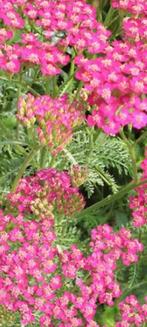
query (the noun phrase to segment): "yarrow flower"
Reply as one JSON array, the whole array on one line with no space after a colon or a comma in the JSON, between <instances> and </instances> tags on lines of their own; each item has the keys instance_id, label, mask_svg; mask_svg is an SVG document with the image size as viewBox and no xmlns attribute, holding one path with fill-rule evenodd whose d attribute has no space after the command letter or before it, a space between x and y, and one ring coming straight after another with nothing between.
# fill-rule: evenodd
<instances>
[{"instance_id":1,"label":"yarrow flower","mask_svg":"<svg viewBox=\"0 0 147 327\"><path fill-rule=\"evenodd\" d=\"M136 42L140 42L140 41L145 43L147 39L147 17L133 18L135 17L125 17L123 21L123 25L124 35L125 39L130 39L132 42L132 40Z\"/></svg>"},{"instance_id":2,"label":"yarrow flower","mask_svg":"<svg viewBox=\"0 0 147 327\"><path fill-rule=\"evenodd\" d=\"M57 212L61 214L63 213L67 216L79 211L84 207L84 201L83 197L79 192L77 188L72 186L70 176L65 172L60 172L53 168L49 168L38 171L34 176L29 176L21 179L19 184L15 192L8 195L8 197L12 205L21 213L26 212L34 212L34 214L42 217L48 215L52 212Z\"/></svg>"},{"instance_id":3,"label":"yarrow flower","mask_svg":"<svg viewBox=\"0 0 147 327\"><path fill-rule=\"evenodd\" d=\"M68 54L69 47L74 47L77 52L80 52L86 49L93 54L103 52L107 44L107 40L110 34L101 23L97 22L96 17L96 10L84 0L74 0L74 5L66 0L59 0L55 2L51 0L47 1L42 1L38 0L34 1L24 1L0 0L0 18L2 21L4 26L1 30L2 37L0 39L1 46L0 47L0 69L12 74L20 73L22 66L30 67L27 65L38 65L43 75L53 76L61 73L61 67L66 65L70 61L70 57ZM17 35L17 29L21 31L18 42L15 41L15 35ZM11 54L7 46L7 40L11 39ZM13 29L13 33L8 31ZM28 23L26 26L26 20Z\"/></svg>"},{"instance_id":4,"label":"yarrow flower","mask_svg":"<svg viewBox=\"0 0 147 327\"><path fill-rule=\"evenodd\" d=\"M40 219L27 215L21 214L14 216L11 214L4 215L2 211L0 213L0 305L13 312L19 311L21 318L21 322L23 326L33 323L38 312L40 316L40 327L54 326L53 322L56 321L58 326L90 326L99 326L94 322L97 306L97 302L113 305L113 299L119 297L121 293L119 286L115 279L116 262L121 258L126 265L137 261L137 253L142 251L142 246L137 240L133 240L130 233L123 228L120 232L114 233L109 225L100 226L92 231L90 247L92 253L86 257L74 244L69 251L65 250L60 251L56 244L58 241L54 232L54 218L53 214L44 216ZM66 292L66 286L70 279L71 289L68 287ZM76 292L72 292L73 286L73 281L76 288ZM87 272L90 277L85 279L84 276Z\"/></svg>"},{"instance_id":5,"label":"yarrow flower","mask_svg":"<svg viewBox=\"0 0 147 327\"><path fill-rule=\"evenodd\" d=\"M82 82L82 88L69 100L67 95L56 98L46 95L36 97L30 94L19 97L17 117L25 128L31 128L38 137L42 147L48 146L52 156L56 156L71 141L75 128L83 123L87 114L87 122L89 126L101 128L106 134L115 135L128 124L137 129L147 127L147 106L146 49L147 3L143 0L112 0L112 6L124 14L122 25L122 35L120 40L109 42L110 32L97 19L96 9L84 0L12 0L0 0L0 68L10 77L14 74L30 72L35 65L35 74L47 76L66 75L64 69L72 61L76 79ZM84 198L78 188L86 181L88 174L87 167L76 164L71 167L69 173L52 168L43 169L30 176L21 179L15 191L8 194L6 200L8 205L6 209L0 210L0 301L2 320L3 312L7 319L2 321L3 325L8 325L7 312L11 324L16 325L12 315L17 312L20 316L22 326L39 323L40 327L100 327L96 321L99 306L103 305L114 306L115 299L119 299L122 293L121 286L117 278L118 272L117 268L122 265L128 268L131 264L138 262L139 256L143 249L143 245L138 239L134 238L129 230L123 227L118 231L114 231L112 227L106 224L95 227L91 232L89 243L84 243L84 251L80 238L78 245L74 244L65 248L61 243L57 228L59 223L62 231L60 218L64 217L67 225L79 211L83 209L85 205ZM130 295L123 301L119 305L121 321L116 321L116 327L141 326L147 322L147 305L139 303L134 295ZM147 223L147 182L135 189L136 195L130 198L130 207L132 211L134 227L140 227ZM141 165L143 171L141 182L147 178L147 150L145 159Z\"/></svg>"},{"instance_id":6,"label":"yarrow flower","mask_svg":"<svg viewBox=\"0 0 147 327\"><path fill-rule=\"evenodd\" d=\"M53 326L56 320L58 327L67 326L75 326L96 327L100 326L94 321L98 304L106 304L112 307L115 298L119 298L121 294L121 289L115 275L118 261L120 261L126 266L138 261L138 253L143 250L143 246L137 239L133 239L130 231L124 228L115 233L109 225L99 226L92 230L87 257L74 243L69 249L65 249L60 246L55 227L56 214L62 214L68 216L82 208L84 204L83 199L76 188L71 185L71 177L66 173L49 168L37 172L36 175L21 179L19 185L14 193L9 193L8 198L10 205L11 214L5 214L1 209L0 214L0 304L8 310L14 312L19 312L22 325L25 326L36 321L36 315L40 317L40 326L44 327Z\"/></svg>"},{"instance_id":7,"label":"yarrow flower","mask_svg":"<svg viewBox=\"0 0 147 327\"><path fill-rule=\"evenodd\" d=\"M114 8L121 9L125 11L129 12L135 15L144 15L147 11L147 4L145 0L137 0L137 3L136 0L112 0L112 5Z\"/></svg>"},{"instance_id":8,"label":"yarrow flower","mask_svg":"<svg viewBox=\"0 0 147 327\"><path fill-rule=\"evenodd\" d=\"M129 204L132 211L133 223L134 227L140 227L146 224L147 224L147 205L146 207L147 201L147 183L144 183L144 184L140 186L135 189L136 193L136 195L130 197L130 202ZM147 179L147 148L145 154L145 158L143 161L141 165L143 172L141 179L142 181L146 179Z\"/></svg>"},{"instance_id":9,"label":"yarrow flower","mask_svg":"<svg viewBox=\"0 0 147 327\"><path fill-rule=\"evenodd\" d=\"M81 104L76 101L70 102L69 101L66 95L58 98L52 98L48 96L41 96L36 98L30 94L19 99L17 118L27 127L32 127L37 124L37 131L39 138L40 142L44 145L48 145L52 154L56 154L62 150L70 141L72 137L74 127L80 124L84 121L84 110Z\"/></svg>"},{"instance_id":10,"label":"yarrow flower","mask_svg":"<svg viewBox=\"0 0 147 327\"><path fill-rule=\"evenodd\" d=\"M145 52L146 54L145 45L143 44L134 45L123 41L114 41L111 46L108 46L105 50L105 56L93 59L88 59L78 55L74 60L78 67L78 70L75 77L84 83L84 88L88 95L88 102L92 108L91 114L89 114L87 119L89 126L96 126L103 129L106 134L115 135L119 132L122 127L130 124L135 128L139 129L147 126L147 121L146 106L147 102L145 98L145 94L147 90L146 77L145 73L146 67Z\"/></svg>"},{"instance_id":11,"label":"yarrow flower","mask_svg":"<svg viewBox=\"0 0 147 327\"><path fill-rule=\"evenodd\" d=\"M112 0L112 5L113 7L124 11L125 15L129 13L131 13L131 15L124 17L122 27L123 25L123 35L126 40L130 40L132 42L141 42L146 43L147 37L147 14L146 16L147 9L147 5L145 0L138 0L137 2L134 0L123 0L115 1L117 0Z\"/></svg>"},{"instance_id":12,"label":"yarrow flower","mask_svg":"<svg viewBox=\"0 0 147 327\"><path fill-rule=\"evenodd\" d=\"M143 324L147 323L147 303L146 303L142 305L139 303L136 297L137 296L131 295L127 297L126 298L126 299L119 304L119 310L120 308L122 322L120 322L116 323L116 327L122 327L137 326L135 327L143 326Z\"/></svg>"}]
</instances>

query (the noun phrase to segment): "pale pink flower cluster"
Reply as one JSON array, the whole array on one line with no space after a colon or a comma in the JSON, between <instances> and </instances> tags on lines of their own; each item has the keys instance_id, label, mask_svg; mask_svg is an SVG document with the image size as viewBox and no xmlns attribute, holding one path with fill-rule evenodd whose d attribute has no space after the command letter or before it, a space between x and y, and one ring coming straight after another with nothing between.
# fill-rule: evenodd
<instances>
[{"instance_id":1,"label":"pale pink flower cluster","mask_svg":"<svg viewBox=\"0 0 147 327\"><path fill-rule=\"evenodd\" d=\"M81 55L76 57L75 61L78 67L78 70L76 74L76 78L83 81L85 89L89 95L88 100L93 109L91 114L88 115L87 121L90 126L96 126L103 129L105 133L112 135L117 134L123 126L130 124L137 129L147 126L147 100L144 95L147 91L146 68L147 70L146 51L145 45L141 43L133 44L122 41L114 41L111 46L108 46L105 50L105 55L94 59L88 59Z\"/></svg>"},{"instance_id":2,"label":"pale pink flower cluster","mask_svg":"<svg viewBox=\"0 0 147 327\"><path fill-rule=\"evenodd\" d=\"M123 301L119 304L119 308L120 308L122 322L118 322L116 325L116 327L128 327L133 326L137 327L142 326L146 323L147 323L147 299L145 299L146 301L146 303L142 305L139 303L135 295L130 295Z\"/></svg>"},{"instance_id":3,"label":"pale pink flower cluster","mask_svg":"<svg viewBox=\"0 0 147 327\"><path fill-rule=\"evenodd\" d=\"M75 100L71 103L66 95L56 98L52 98L46 95L37 97L35 98L33 95L29 94L19 99L17 118L26 126L31 128L33 125L36 129L41 143L48 146L52 154L56 154L62 150L71 140L73 132L74 127L81 124L84 120L85 116L83 107L80 103Z\"/></svg>"},{"instance_id":4,"label":"pale pink flower cluster","mask_svg":"<svg viewBox=\"0 0 147 327\"><path fill-rule=\"evenodd\" d=\"M140 227L146 224L147 224L147 183L144 184L136 188L136 190L135 190L137 194L134 196L130 197L130 201L129 204L132 211L133 223L134 227ZM141 179L142 181L146 179L147 179L147 150L146 148L145 158L141 165L143 172Z\"/></svg>"},{"instance_id":5,"label":"pale pink flower cluster","mask_svg":"<svg viewBox=\"0 0 147 327\"><path fill-rule=\"evenodd\" d=\"M22 67L34 64L39 66L43 75L50 75L52 76L61 73L61 67L65 65L70 61L70 57L67 53L68 47L74 47L77 52L82 51L85 49L92 53L102 52L105 49L110 32L106 30L104 26L96 20L96 11L92 6L87 4L85 0L74 0L74 4L66 0L59 0L55 2L51 0L47 1L42 1L38 0L34 1L26 1L0 0L0 18L3 22L4 26L0 31L0 35L3 34L0 38L0 69L13 74L19 73ZM17 33L17 29L23 30L18 39ZM5 42L10 39L11 42Z\"/></svg>"},{"instance_id":6,"label":"pale pink flower cluster","mask_svg":"<svg viewBox=\"0 0 147 327\"><path fill-rule=\"evenodd\" d=\"M34 216L21 214L14 216L11 214L4 215L2 211L0 213L0 305L5 306L8 310L20 312L22 326L26 326L35 321L36 314L39 313L40 317L40 326L45 327L54 327L56 325L60 327L76 327L80 326L93 327L99 326L94 320L97 308L97 305L105 303L111 306L114 299L119 297L121 293L119 286L115 279L116 262L121 259L126 266L137 261L137 256L138 252L142 251L142 246L136 239L132 239L131 234L124 228L115 234L109 225L100 226L92 231L90 244L91 252L86 258L74 244L69 251L62 250L54 243L58 244L54 230L54 219L52 214L40 219Z\"/></svg>"},{"instance_id":7,"label":"pale pink flower cluster","mask_svg":"<svg viewBox=\"0 0 147 327\"><path fill-rule=\"evenodd\" d=\"M36 215L43 216L50 213L51 211L60 213L69 216L76 212L80 211L85 205L83 197L79 192L77 187L73 187L71 184L71 177L66 172L58 171L53 168L49 168L38 171L34 176L29 176L22 179L21 180L15 192L16 193L9 193L8 197L13 207L17 208L19 212L23 213L23 212L27 213L34 212Z\"/></svg>"}]
</instances>

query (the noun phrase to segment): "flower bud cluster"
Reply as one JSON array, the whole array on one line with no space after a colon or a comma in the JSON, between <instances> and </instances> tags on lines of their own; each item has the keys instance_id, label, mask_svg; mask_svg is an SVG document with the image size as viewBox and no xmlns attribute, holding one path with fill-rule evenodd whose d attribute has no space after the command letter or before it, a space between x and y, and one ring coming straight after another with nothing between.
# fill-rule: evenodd
<instances>
[{"instance_id":1,"label":"flower bud cluster","mask_svg":"<svg viewBox=\"0 0 147 327\"><path fill-rule=\"evenodd\" d=\"M73 186L78 187L83 184L87 180L88 176L88 168L85 166L81 166L77 164L73 164L75 165L72 165L70 169L70 173L72 184Z\"/></svg>"},{"instance_id":2,"label":"flower bud cluster","mask_svg":"<svg viewBox=\"0 0 147 327\"><path fill-rule=\"evenodd\" d=\"M35 176L29 176L21 180L15 192L16 193L9 193L8 197L12 205L20 211L18 212L32 212L38 216L44 216L49 215L53 212L57 212L66 216L69 216L76 212L80 211L84 206L84 201L83 197L79 192L77 187L73 187L71 183L71 179L68 173L58 171L52 168L49 168L38 171Z\"/></svg>"},{"instance_id":3,"label":"flower bud cluster","mask_svg":"<svg viewBox=\"0 0 147 327\"><path fill-rule=\"evenodd\" d=\"M38 135L40 141L43 145L47 145L52 153L56 155L58 152L62 151L65 145L69 143L72 137L74 127L80 124L84 121L84 110L81 105L81 104L76 101L70 103L66 95L58 98L52 98L46 95L44 96L39 96L35 98L32 94L27 94L29 95L19 98L18 111L17 117L27 128L34 126L36 127Z\"/></svg>"}]
</instances>

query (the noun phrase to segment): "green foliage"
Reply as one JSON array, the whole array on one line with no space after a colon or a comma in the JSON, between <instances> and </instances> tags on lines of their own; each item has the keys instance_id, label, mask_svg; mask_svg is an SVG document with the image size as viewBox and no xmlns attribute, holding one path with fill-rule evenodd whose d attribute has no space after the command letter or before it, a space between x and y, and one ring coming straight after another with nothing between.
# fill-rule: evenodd
<instances>
[{"instance_id":1,"label":"green foliage","mask_svg":"<svg viewBox=\"0 0 147 327\"><path fill-rule=\"evenodd\" d=\"M115 138L107 136L103 133L98 134L96 131L83 126L83 130L75 132L73 139L69 146L65 152L66 157L67 161L66 165L67 169L71 164L78 164L87 167L88 171L88 176L87 180L83 185L88 195L88 199L94 193L95 189L98 185L102 186L107 185L111 189L112 193L116 193L119 189L118 180L119 180L118 176L124 176L129 174L130 160L129 154L128 150L123 141L119 138Z\"/></svg>"},{"instance_id":2,"label":"green foliage","mask_svg":"<svg viewBox=\"0 0 147 327\"><path fill-rule=\"evenodd\" d=\"M62 251L62 249L67 249L73 244L81 245L79 241L81 236L80 234L80 230L76 227L76 221L74 220L69 220L67 223L67 216L66 219L63 215L63 217L56 215L55 220L56 218L55 224L55 228L57 239L56 243L60 250Z\"/></svg>"},{"instance_id":3,"label":"green foliage","mask_svg":"<svg viewBox=\"0 0 147 327\"><path fill-rule=\"evenodd\" d=\"M103 325L109 327L115 327L115 323L117 318L118 318L118 312L119 314L117 307L115 306L112 307L105 307L105 308L101 314L98 320L99 324L100 322L103 327Z\"/></svg>"}]
</instances>

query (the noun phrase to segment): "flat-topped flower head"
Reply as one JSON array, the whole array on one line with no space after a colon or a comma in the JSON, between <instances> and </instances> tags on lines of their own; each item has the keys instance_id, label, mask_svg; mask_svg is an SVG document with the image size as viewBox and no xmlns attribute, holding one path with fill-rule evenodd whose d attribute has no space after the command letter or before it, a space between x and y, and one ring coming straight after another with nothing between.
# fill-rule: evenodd
<instances>
[{"instance_id":1,"label":"flat-topped flower head","mask_svg":"<svg viewBox=\"0 0 147 327\"><path fill-rule=\"evenodd\" d=\"M77 53L82 53L85 49L94 54L104 52L107 45L107 41L111 33L96 19L96 11L94 7L82 0L74 0L74 4L72 4L68 1L64 0L50 1L28 1L30 0L22 1L0 0L0 18L2 21L2 26L0 36L0 43L2 43L4 47L2 50L4 53L7 65L0 63L0 69L12 74L16 74L20 72L23 67L27 68L31 65L37 65L44 76L54 76L61 73L61 68L67 64L70 60L70 57L67 53L72 46ZM5 45L11 39L12 52L16 54L15 46L18 45L21 51L17 59L18 63L17 69L13 66L16 64L10 61L9 53L6 52ZM17 30L20 30L19 37L17 35ZM18 42L14 38L18 38ZM11 68L9 67L11 62ZM6 32L4 31L6 27ZM13 32L8 32L12 30Z\"/></svg>"},{"instance_id":2,"label":"flat-topped flower head","mask_svg":"<svg viewBox=\"0 0 147 327\"><path fill-rule=\"evenodd\" d=\"M125 126L131 124L134 128L139 129L146 127L147 125L146 103L145 96L147 89L146 76L145 72L147 67L146 58L145 60L146 46L142 43L132 44L128 42L120 41L114 41L109 47L105 49L105 55L101 57L93 59L88 59L84 60L84 56L75 58L75 62L78 67L76 74L76 78L82 81L84 85L83 89L88 93L88 102L91 107L91 111L87 118L88 126L97 126L98 128L102 128L105 133L114 136Z\"/></svg>"}]
</instances>

